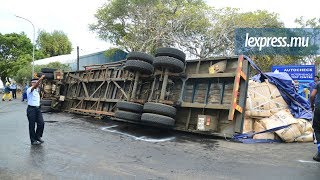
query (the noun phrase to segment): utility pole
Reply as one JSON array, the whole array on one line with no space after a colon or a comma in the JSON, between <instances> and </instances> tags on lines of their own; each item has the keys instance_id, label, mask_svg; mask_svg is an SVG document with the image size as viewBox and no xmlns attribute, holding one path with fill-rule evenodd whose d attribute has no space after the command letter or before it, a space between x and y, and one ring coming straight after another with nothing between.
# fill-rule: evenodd
<instances>
[{"instance_id":1,"label":"utility pole","mask_svg":"<svg viewBox=\"0 0 320 180\"><path fill-rule=\"evenodd\" d=\"M77 46L77 71L79 71L79 46Z\"/></svg>"},{"instance_id":2,"label":"utility pole","mask_svg":"<svg viewBox=\"0 0 320 180\"><path fill-rule=\"evenodd\" d=\"M16 17L24 20L30 23L33 27L33 46L32 61L32 79L34 76L34 56L35 52L34 54L35 50L35 27L33 23L28 19L20 16L15 15Z\"/></svg>"}]
</instances>

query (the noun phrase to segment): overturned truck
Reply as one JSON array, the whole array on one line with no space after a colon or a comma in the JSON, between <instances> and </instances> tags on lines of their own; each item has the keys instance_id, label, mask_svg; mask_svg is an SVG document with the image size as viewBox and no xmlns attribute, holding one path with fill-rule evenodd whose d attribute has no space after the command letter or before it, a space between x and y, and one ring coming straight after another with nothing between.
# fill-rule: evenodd
<instances>
[{"instance_id":1,"label":"overturned truck","mask_svg":"<svg viewBox=\"0 0 320 180\"><path fill-rule=\"evenodd\" d=\"M86 115L105 117L118 121L140 124L162 128L170 128L183 131L230 137L236 133L242 133L244 124L244 114L248 85L248 77L250 70L248 61L244 56L211 58L186 61L184 52L171 48L161 48L156 51L155 57L141 52L130 52L126 60L106 64L85 66L85 70L69 72L54 71L51 80L47 79L42 87L47 90L42 93L43 101L51 102L51 109ZM49 86L55 88L48 91Z\"/></svg>"}]
</instances>

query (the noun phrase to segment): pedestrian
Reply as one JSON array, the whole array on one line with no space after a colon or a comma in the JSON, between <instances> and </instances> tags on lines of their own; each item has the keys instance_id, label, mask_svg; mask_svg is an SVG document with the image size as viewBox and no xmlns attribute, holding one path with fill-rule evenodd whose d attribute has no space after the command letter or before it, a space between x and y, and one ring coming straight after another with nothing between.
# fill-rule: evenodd
<instances>
[{"instance_id":1,"label":"pedestrian","mask_svg":"<svg viewBox=\"0 0 320 180\"><path fill-rule=\"evenodd\" d=\"M32 79L31 84L31 88L30 86L27 90L27 100L28 104L27 111L27 115L29 123L29 132L30 140L32 145L39 145L43 143L42 137L44 129L44 122L42 114L40 108L40 95L38 89L39 86L45 75L42 75L40 79ZM35 124L37 124L36 132L35 130Z\"/></svg>"},{"instance_id":2,"label":"pedestrian","mask_svg":"<svg viewBox=\"0 0 320 180\"><path fill-rule=\"evenodd\" d=\"M312 92L316 85L319 81L319 76L315 76L314 79L314 81L310 82L309 85L309 93L313 93ZM317 97L316 98L317 100Z\"/></svg>"},{"instance_id":3,"label":"pedestrian","mask_svg":"<svg viewBox=\"0 0 320 180\"><path fill-rule=\"evenodd\" d=\"M27 100L27 90L29 87L27 83L25 83L25 84L22 95L22 101L23 103L26 98Z\"/></svg>"},{"instance_id":4,"label":"pedestrian","mask_svg":"<svg viewBox=\"0 0 320 180\"><path fill-rule=\"evenodd\" d=\"M314 112L313 116L313 120L314 138L315 142L317 145L318 150L317 154L313 157L314 160L320 162L320 99L314 97L320 97L320 84L318 83L314 88L312 92L310 97L311 107L312 111Z\"/></svg>"},{"instance_id":5,"label":"pedestrian","mask_svg":"<svg viewBox=\"0 0 320 180\"><path fill-rule=\"evenodd\" d=\"M7 98L10 102L12 99L11 98L10 87L10 83L8 82L6 82L4 90L4 94L2 98L2 101L5 101Z\"/></svg>"},{"instance_id":6,"label":"pedestrian","mask_svg":"<svg viewBox=\"0 0 320 180\"><path fill-rule=\"evenodd\" d=\"M15 82L13 81L10 87L10 88L12 92L12 98L15 99L16 99L16 94L17 86Z\"/></svg>"}]
</instances>

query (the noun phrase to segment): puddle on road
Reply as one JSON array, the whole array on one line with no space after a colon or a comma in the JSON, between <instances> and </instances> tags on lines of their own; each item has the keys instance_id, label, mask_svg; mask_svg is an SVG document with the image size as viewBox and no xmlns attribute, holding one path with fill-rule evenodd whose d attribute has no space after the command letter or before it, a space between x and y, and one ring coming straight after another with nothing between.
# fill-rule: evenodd
<instances>
[{"instance_id":1,"label":"puddle on road","mask_svg":"<svg viewBox=\"0 0 320 180\"><path fill-rule=\"evenodd\" d=\"M104 131L118 134L126 136L134 139L135 140L136 140L155 143L160 142L162 142L171 141L175 139L174 135L173 137L168 131L168 135L166 131L155 129L149 128L151 129L146 129L146 127L125 126L114 125L112 126L105 127L99 128Z\"/></svg>"}]
</instances>

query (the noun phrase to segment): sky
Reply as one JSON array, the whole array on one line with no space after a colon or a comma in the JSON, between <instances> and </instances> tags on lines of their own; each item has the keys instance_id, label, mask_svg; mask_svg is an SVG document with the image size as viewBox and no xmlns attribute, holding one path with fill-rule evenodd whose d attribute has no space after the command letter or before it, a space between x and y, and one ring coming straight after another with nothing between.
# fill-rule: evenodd
<instances>
[{"instance_id":1,"label":"sky","mask_svg":"<svg viewBox=\"0 0 320 180\"><path fill-rule=\"evenodd\" d=\"M33 29L31 24L24 20L14 16L17 15L29 19L35 25L36 31L36 36L40 29L49 32L56 30L61 30L66 33L72 43L74 50L76 49L76 45L80 47L80 55L88 53L107 49L113 45L99 39L96 34L90 31L87 25L95 22L94 15L97 9L107 2L107 0L0 0L0 33L4 34L14 32L19 33L24 31L32 41L33 35ZM320 1L314 0L293 1L287 0L205 0L210 5L218 8L227 7L241 8L239 9L244 12L261 9L280 14L280 19L285 23L286 27L295 27L294 20L297 17L304 16L307 18L320 17L319 9L320 5Z\"/></svg>"}]
</instances>

